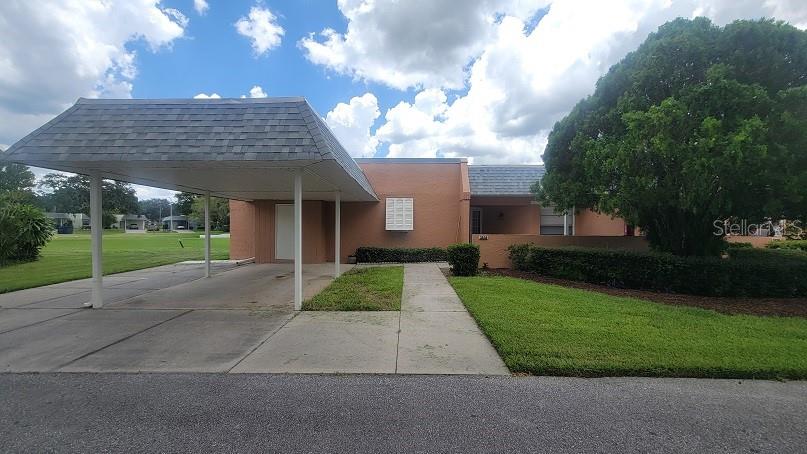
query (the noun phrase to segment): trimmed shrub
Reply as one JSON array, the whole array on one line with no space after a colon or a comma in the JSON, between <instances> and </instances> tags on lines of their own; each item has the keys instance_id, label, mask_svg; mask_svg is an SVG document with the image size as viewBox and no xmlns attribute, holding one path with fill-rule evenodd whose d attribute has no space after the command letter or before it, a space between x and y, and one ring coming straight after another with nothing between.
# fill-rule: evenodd
<instances>
[{"instance_id":1,"label":"trimmed shrub","mask_svg":"<svg viewBox=\"0 0 807 454\"><path fill-rule=\"evenodd\" d=\"M512 269L519 271L526 271L527 262L527 258L530 248L530 244L515 244L517 245L512 245L507 248L509 257L512 265Z\"/></svg>"},{"instance_id":2,"label":"trimmed shrub","mask_svg":"<svg viewBox=\"0 0 807 454\"><path fill-rule=\"evenodd\" d=\"M371 247L358 247L355 254L358 263L383 263L387 262L402 263L431 262L446 261L446 250L441 248L393 248Z\"/></svg>"},{"instance_id":3,"label":"trimmed shrub","mask_svg":"<svg viewBox=\"0 0 807 454\"><path fill-rule=\"evenodd\" d=\"M707 257L683 257L664 254L595 249L569 248L550 249L529 245L524 270L546 276L587 282L615 287L711 296L793 297L807 295L807 258L790 254L760 253L758 249L733 249L729 258Z\"/></svg>"},{"instance_id":4,"label":"trimmed shrub","mask_svg":"<svg viewBox=\"0 0 807 454\"><path fill-rule=\"evenodd\" d=\"M53 234L52 221L46 217L43 211L33 206L4 201L0 201L0 265L13 261L28 261L36 259L39 255L41 249L51 238Z\"/></svg>"},{"instance_id":5,"label":"trimmed shrub","mask_svg":"<svg viewBox=\"0 0 807 454\"><path fill-rule=\"evenodd\" d=\"M452 274L456 276L473 276L477 274L479 268L480 250L478 245L466 243L459 243L448 246L447 251L447 260L450 266Z\"/></svg>"},{"instance_id":6,"label":"trimmed shrub","mask_svg":"<svg viewBox=\"0 0 807 454\"><path fill-rule=\"evenodd\" d=\"M772 249L791 250L796 250L807 251L807 240L780 240L778 241L773 241L767 244L766 248Z\"/></svg>"}]
</instances>

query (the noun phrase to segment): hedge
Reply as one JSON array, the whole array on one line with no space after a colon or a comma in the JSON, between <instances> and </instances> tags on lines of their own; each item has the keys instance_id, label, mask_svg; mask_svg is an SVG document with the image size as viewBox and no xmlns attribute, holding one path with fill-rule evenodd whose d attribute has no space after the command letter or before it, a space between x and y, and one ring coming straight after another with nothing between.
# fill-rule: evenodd
<instances>
[{"instance_id":1,"label":"hedge","mask_svg":"<svg viewBox=\"0 0 807 454\"><path fill-rule=\"evenodd\" d=\"M780 240L776 241L772 241L765 246L770 249L794 250L807 251L807 240Z\"/></svg>"},{"instance_id":2,"label":"hedge","mask_svg":"<svg viewBox=\"0 0 807 454\"><path fill-rule=\"evenodd\" d=\"M480 250L478 245L463 243L448 245L447 252L447 258L452 274L456 276L473 276L478 273L480 254Z\"/></svg>"},{"instance_id":3,"label":"hedge","mask_svg":"<svg viewBox=\"0 0 807 454\"><path fill-rule=\"evenodd\" d=\"M382 263L386 262L405 263L447 261L447 255L446 250L441 248L393 248L371 247L359 247L355 254L358 263Z\"/></svg>"},{"instance_id":4,"label":"hedge","mask_svg":"<svg viewBox=\"0 0 807 454\"><path fill-rule=\"evenodd\" d=\"M707 257L684 257L662 254L597 249L567 248L550 249L529 245L518 245L509 247L509 253L514 269L533 272L546 276L606 285L613 287L712 296L794 297L807 295L807 258L791 254L778 254L773 251L759 253L756 249L733 248L729 258Z\"/></svg>"}]
</instances>

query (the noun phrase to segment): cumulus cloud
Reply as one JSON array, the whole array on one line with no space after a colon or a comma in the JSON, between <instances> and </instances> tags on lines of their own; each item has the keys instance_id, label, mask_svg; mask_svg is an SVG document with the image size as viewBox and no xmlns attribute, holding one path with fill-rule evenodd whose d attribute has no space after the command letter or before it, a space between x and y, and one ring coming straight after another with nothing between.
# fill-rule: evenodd
<instances>
[{"instance_id":1,"label":"cumulus cloud","mask_svg":"<svg viewBox=\"0 0 807 454\"><path fill-rule=\"evenodd\" d=\"M205 15L209 8L208 2L205 0L194 0L193 4L194 6L195 11L200 15Z\"/></svg>"},{"instance_id":2,"label":"cumulus cloud","mask_svg":"<svg viewBox=\"0 0 807 454\"><path fill-rule=\"evenodd\" d=\"M56 115L80 97L131 97L132 81L137 74L136 54L126 48L126 44L134 40L144 40L153 51L170 46L172 42L183 35L188 19L177 10L161 8L158 0L138 0L91 2L78 0L68 1L53 1L33 2L0 1L0 28L4 36L0 43L0 141L13 142Z\"/></svg>"},{"instance_id":3,"label":"cumulus cloud","mask_svg":"<svg viewBox=\"0 0 807 454\"><path fill-rule=\"evenodd\" d=\"M209 94L203 93L199 93L197 94L192 98L197 99L220 99L221 97L220 95L214 92L214 93Z\"/></svg>"},{"instance_id":4,"label":"cumulus cloud","mask_svg":"<svg viewBox=\"0 0 807 454\"><path fill-rule=\"evenodd\" d=\"M406 1L384 0L371 1L359 0L338 0L338 8L348 21L346 33L340 33L328 28L304 38L298 43L309 60L343 74L351 75L359 79L379 82L401 90L410 87L433 87L462 88L465 76L465 65L482 51L485 43L493 34L497 15L507 13L527 18L546 2L470 0L463 1L461 8L452 2L428 0L410 0Z\"/></svg>"},{"instance_id":5,"label":"cumulus cloud","mask_svg":"<svg viewBox=\"0 0 807 454\"><path fill-rule=\"evenodd\" d=\"M768 0L763 3L746 0L627 0L600 2L556 0L536 24L531 14L544 4L500 3L496 10L515 12L499 14L484 31L482 41L474 43L463 58L456 57L456 47L430 44L429 24L420 24L418 12L399 19L411 28L401 39L405 42L385 43L387 30L376 30L390 14L405 15L401 4L339 2L349 21L346 34L333 34L325 41L308 40L302 43L312 61L359 78L381 82L393 87L430 87L418 91L412 102L402 102L386 111L380 126L371 137L388 145L390 157L468 156L476 163L539 163L550 129L578 101L593 91L596 80L663 23L680 16L687 17L706 15L721 25L736 19L774 16L804 28L806 8L791 0ZM351 48L351 32L371 43L359 52ZM449 98L444 90L455 88L458 80L463 87ZM474 4L482 13L491 11L484 2ZM421 65L428 57L447 64ZM407 42L406 36L421 37ZM430 51L438 52L442 57L430 55ZM412 68L423 68L422 74Z\"/></svg>"},{"instance_id":6,"label":"cumulus cloud","mask_svg":"<svg viewBox=\"0 0 807 454\"><path fill-rule=\"evenodd\" d=\"M252 98L265 98L268 96L261 86L257 85L255 85L250 89L249 93L249 97Z\"/></svg>"},{"instance_id":7,"label":"cumulus cloud","mask_svg":"<svg viewBox=\"0 0 807 454\"><path fill-rule=\"evenodd\" d=\"M380 115L377 98L371 93L367 93L361 96L354 97L347 103L340 103L326 115L325 121L337 138L351 155L355 157L370 157L375 154L378 146L378 139L371 134L371 130L376 120Z\"/></svg>"},{"instance_id":8,"label":"cumulus cloud","mask_svg":"<svg viewBox=\"0 0 807 454\"><path fill-rule=\"evenodd\" d=\"M250 39L252 48L257 56L263 55L280 45L282 37L285 33L284 29L277 23L277 17L267 8L259 6L253 6L250 10L248 16L242 17L234 24L238 33Z\"/></svg>"}]
</instances>

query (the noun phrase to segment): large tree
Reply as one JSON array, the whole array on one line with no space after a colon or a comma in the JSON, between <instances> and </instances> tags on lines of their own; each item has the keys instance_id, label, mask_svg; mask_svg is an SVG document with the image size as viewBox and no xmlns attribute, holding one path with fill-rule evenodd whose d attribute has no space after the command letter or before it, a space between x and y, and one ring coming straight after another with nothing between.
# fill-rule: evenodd
<instances>
[{"instance_id":1,"label":"large tree","mask_svg":"<svg viewBox=\"0 0 807 454\"><path fill-rule=\"evenodd\" d=\"M145 215L149 220L156 221L161 221L162 218L168 216L170 212L170 207L171 201L164 198L153 198L139 201L140 214Z\"/></svg>"},{"instance_id":2,"label":"large tree","mask_svg":"<svg viewBox=\"0 0 807 454\"><path fill-rule=\"evenodd\" d=\"M72 213L89 213L89 200L90 182L88 177L81 175L75 175L69 176L57 173L52 173L44 176L40 182L40 186L46 191L41 197L41 204L48 211ZM131 214L139 212L139 206L135 191L130 184L118 181L104 180L102 186L102 203L104 212L119 214Z\"/></svg>"},{"instance_id":3,"label":"large tree","mask_svg":"<svg viewBox=\"0 0 807 454\"><path fill-rule=\"evenodd\" d=\"M210 208L210 221L212 229L217 230L229 231L229 200L223 198L211 197ZM191 217L202 226L204 222L204 197L198 197L193 200Z\"/></svg>"},{"instance_id":4,"label":"large tree","mask_svg":"<svg viewBox=\"0 0 807 454\"><path fill-rule=\"evenodd\" d=\"M664 25L598 81L594 94L578 103L569 115L555 125L545 150L546 176L534 188L540 201L557 205L559 209L586 208L622 217L645 232L653 248L680 255L708 255L721 250L723 238L713 221L734 218L755 220L787 218L800 219L807 215L807 103L807 32L773 20L739 21L721 28L704 18L691 20L679 19Z\"/></svg>"},{"instance_id":5,"label":"large tree","mask_svg":"<svg viewBox=\"0 0 807 454\"><path fill-rule=\"evenodd\" d=\"M34 204L36 200L36 196L33 190L35 186L35 176L27 166L14 163L4 163L0 162L0 197L12 201L28 204Z\"/></svg>"},{"instance_id":6,"label":"large tree","mask_svg":"<svg viewBox=\"0 0 807 454\"><path fill-rule=\"evenodd\" d=\"M192 214L194 201L197 197L197 195L189 192L180 192L175 194L176 201L174 208L174 214L186 215L187 216Z\"/></svg>"}]
</instances>

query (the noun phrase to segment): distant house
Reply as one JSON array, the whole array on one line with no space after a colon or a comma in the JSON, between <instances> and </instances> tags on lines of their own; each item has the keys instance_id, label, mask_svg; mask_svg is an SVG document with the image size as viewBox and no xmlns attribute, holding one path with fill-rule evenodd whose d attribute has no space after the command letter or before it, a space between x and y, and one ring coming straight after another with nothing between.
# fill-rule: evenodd
<instances>
[{"instance_id":1,"label":"distant house","mask_svg":"<svg viewBox=\"0 0 807 454\"><path fill-rule=\"evenodd\" d=\"M146 226L148 219L143 215L137 215L128 214L124 215L115 215L116 219L116 228L123 230L127 233L142 233L146 232Z\"/></svg>"},{"instance_id":2,"label":"distant house","mask_svg":"<svg viewBox=\"0 0 807 454\"><path fill-rule=\"evenodd\" d=\"M196 223L190 220L187 216L183 215L175 215L162 218L163 229L172 231L179 230L191 230L196 227Z\"/></svg>"},{"instance_id":3,"label":"distant house","mask_svg":"<svg viewBox=\"0 0 807 454\"><path fill-rule=\"evenodd\" d=\"M72 233L74 229L90 228L90 220L89 216L81 213L69 213L47 212L44 214L52 220L58 233L63 234Z\"/></svg>"}]
</instances>

